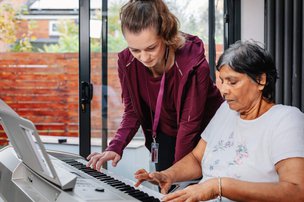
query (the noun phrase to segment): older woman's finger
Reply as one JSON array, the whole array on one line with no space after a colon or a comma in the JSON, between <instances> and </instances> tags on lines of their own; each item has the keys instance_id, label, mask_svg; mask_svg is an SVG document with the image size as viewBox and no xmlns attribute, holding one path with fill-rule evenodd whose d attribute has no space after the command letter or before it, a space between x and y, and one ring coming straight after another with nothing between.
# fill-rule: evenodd
<instances>
[{"instance_id":1,"label":"older woman's finger","mask_svg":"<svg viewBox=\"0 0 304 202\"><path fill-rule=\"evenodd\" d=\"M141 169L137 170L134 174L134 175L143 174L141 173L146 173L148 172L144 169Z\"/></svg>"},{"instance_id":2,"label":"older woman's finger","mask_svg":"<svg viewBox=\"0 0 304 202\"><path fill-rule=\"evenodd\" d=\"M187 199L182 196L185 196L186 192L183 190L179 190L181 191L178 191L168 194L162 198L162 201L183 201ZM184 198L184 200L181 199Z\"/></svg>"}]
</instances>

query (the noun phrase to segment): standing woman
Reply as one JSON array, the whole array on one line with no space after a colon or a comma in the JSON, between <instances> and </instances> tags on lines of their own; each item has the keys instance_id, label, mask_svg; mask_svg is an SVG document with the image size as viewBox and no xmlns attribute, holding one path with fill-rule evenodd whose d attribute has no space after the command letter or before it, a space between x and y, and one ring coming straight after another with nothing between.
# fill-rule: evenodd
<instances>
[{"instance_id":1,"label":"standing woman","mask_svg":"<svg viewBox=\"0 0 304 202\"><path fill-rule=\"evenodd\" d=\"M190 152L197 144L203 131L223 101L219 91L211 80L209 67L204 52L204 44L198 37L182 33L178 30L179 26L178 20L169 10L166 4L161 0L131 0L121 8L120 18L121 22L121 28L128 47L118 54L118 69L125 109L120 127L104 153L93 153L87 157L89 161L87 165L99 170L104 162L112 159L112 165L116 166L123 154L123 150L135 135L139 127L142 127L146 140L145 144L151 153L151 160L156 163L156 170L160 171L169 167Z\"/></svg>"}]
</instances>

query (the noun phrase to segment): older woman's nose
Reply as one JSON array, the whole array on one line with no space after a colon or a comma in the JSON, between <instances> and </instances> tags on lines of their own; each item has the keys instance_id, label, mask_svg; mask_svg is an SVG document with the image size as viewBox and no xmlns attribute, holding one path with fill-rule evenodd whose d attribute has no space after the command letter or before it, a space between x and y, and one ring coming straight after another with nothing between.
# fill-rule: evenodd
<instances>
[{"instance_id":1,"label":"older woman's nose","mask_svg":"<svg viewBox=\"0 0 304 202\"><path fill-rule=\"evenodd\" d=\"M222 83L219 88L220 91L223 97L225 97L228 93L229 95L229 88L227 84L223 83Z\"/></svg>"}]
</instances>

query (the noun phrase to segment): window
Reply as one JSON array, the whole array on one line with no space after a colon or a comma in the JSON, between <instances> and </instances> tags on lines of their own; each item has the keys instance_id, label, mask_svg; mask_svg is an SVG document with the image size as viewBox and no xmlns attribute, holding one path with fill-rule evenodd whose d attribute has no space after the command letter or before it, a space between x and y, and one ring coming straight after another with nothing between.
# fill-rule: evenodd
<instances>
[{"instance_id":1,"label":"window","mask_svg":"<svg viewBox=\"0 0 304 202\"><path fill-rule=\"evenodd\" d=\"M59 36L60 34L59 30L58 29L58 21L49 21L49 35L52 36Z\"/></svg>"}]
</instances>

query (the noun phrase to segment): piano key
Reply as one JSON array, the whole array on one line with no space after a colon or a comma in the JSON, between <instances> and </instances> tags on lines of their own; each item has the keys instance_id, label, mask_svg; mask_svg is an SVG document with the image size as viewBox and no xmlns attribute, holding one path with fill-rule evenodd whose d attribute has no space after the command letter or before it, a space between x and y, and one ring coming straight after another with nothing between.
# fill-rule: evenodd
<instances>
[{"instance_id":1,"label":"piano key","mask_svg":"<svg viewBox=\"0 0 304 202\"><path fill-rule=\"evenodd\" d=\"M64 162L93 177L117 189L128 194L129 195L139 200L139 201L143 201L148 202L148 201L155 202L159 202L160 200L152 196L150 196L146 193L129 185L125 184L125 183L110 176L104 173L102 173L84 165L84 164L74 160L69 159L65 159Z\"/></svg>"}]
</instances>

